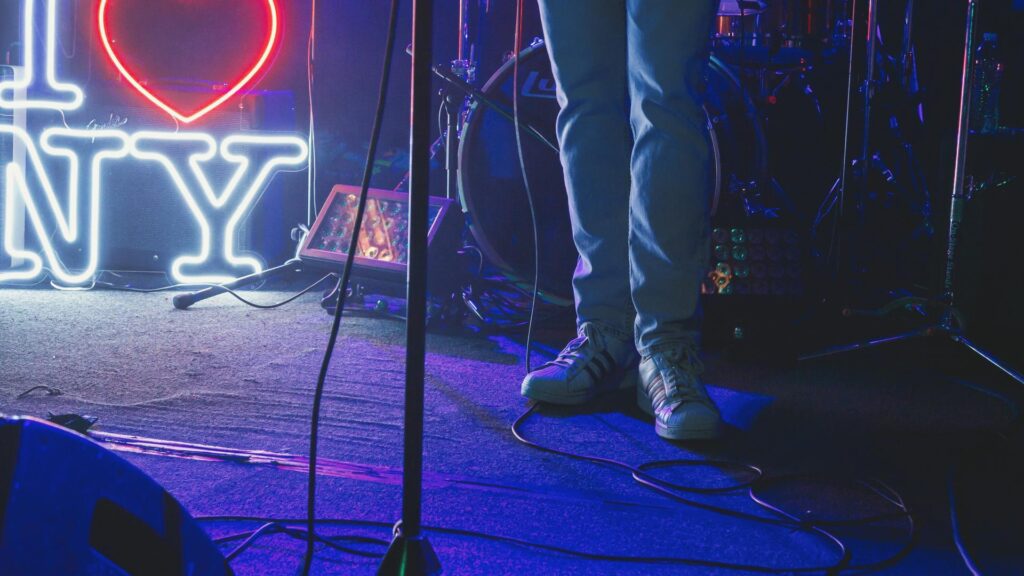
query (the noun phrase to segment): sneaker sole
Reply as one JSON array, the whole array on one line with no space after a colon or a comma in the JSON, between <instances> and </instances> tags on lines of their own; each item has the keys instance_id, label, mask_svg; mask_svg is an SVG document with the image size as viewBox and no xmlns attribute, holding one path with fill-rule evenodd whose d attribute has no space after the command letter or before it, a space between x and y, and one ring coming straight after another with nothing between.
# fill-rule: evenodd
<instances>
[{"instance_id":1,"label":"sneaker sole","mask_svg":"<svg viewBox=\"0 0 1024 576\"><path fill-rule=\"evenodd\" d=\"M643 390L641 386L637 386L637 405L643 412L655 419L655 431L659 437L669 440L683 441L688 440L709 440L719 438L722 434L722 427L721 423L711 428L701 429L671 428L664 425L656 418L651 402Z\"/></svg>"},{"instance_id":2,"label":"sneaker sole","mask_svg":"<svg viewBox=\"0 0 1024 576\"><path fill-rule=\"evenodd\" d=\"M570 394L558 395L546 393L540 390L531 389L529 381L524 381L521 390L522 396L535 401L551 404L569 406L583 405L605 395L638 386L639 372L634 368L617 377L618 382L613 386L587 390L577 394Z\"/></svg>"},{"instance_id":3,"label":"sneaker sole","mask_svg":"<svg viewBox=\"0 0 1024 576\"><path fill-rule=\"evenodd\" d=\"M722 434L722 427L719 425L709 429L672 429L664 426L659 422L655 422L655 430L658 436L668 440L684 441L695 440L711 440L719 438Z\"/></svg>"}]
</instances>

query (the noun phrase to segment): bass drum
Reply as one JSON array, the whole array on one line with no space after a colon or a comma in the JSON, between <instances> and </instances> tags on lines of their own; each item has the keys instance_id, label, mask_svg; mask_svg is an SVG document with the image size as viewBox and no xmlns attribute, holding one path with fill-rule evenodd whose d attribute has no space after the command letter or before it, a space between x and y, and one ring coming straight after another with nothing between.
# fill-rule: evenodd
<instances>
[{"instance_id":1,"label":"bass drum","mask_svg":"<svg viewBox=\"0 0 1024 576\"><path fill-rule=\"evenodd\" d=\"M527 196L522 180L513 121L479 101L472 102L461 136L459 155L459 191L463 210L467 215L472 235L487 258L515 281L532 282L534 266L533 233ZM736 76L720 61L712 57L706 106L714 156L715 185L711 204L713 211L736 195L749 191L752 183L767 182L767 156L765 134L758 110ZM559 156L549 146L522 130L523 158L534 197L540 246L540 291L551 302L568 303L572 301L571 281L577 257L570 230L566 191ZM531 126L552 142L556 142L555 128L558 109L555 85L544 43L538 40L520 54L519 91L520 123ZM490 78L481 91L496 105L509 115L512 109L513 60L508 61Z\"/></svg>"}]
</instances>

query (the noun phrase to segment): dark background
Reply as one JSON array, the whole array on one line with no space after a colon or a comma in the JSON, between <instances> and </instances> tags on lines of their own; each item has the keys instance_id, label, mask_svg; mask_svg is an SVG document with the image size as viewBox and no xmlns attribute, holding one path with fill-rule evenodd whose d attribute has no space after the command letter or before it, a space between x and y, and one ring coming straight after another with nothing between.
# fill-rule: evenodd
<instances>
[{"instance_id":1,"label":"dark background","mask_svg":"<svg viewBox=\"0 0 1024 576\"><path fill-rule=\"evenodd\" d=\"M316 137L316 197L321 202L334 184L355 184L359 180L375 102L388 5L386 0L319 0L317 7L317 36L314 87ZM926 282L936 287L942 269L943 235L952 171L952 160L965 6L964 0L918 0L916 19L917 51L926 123L913 139L933 195L935 236L926 248L901 265L924 271ZM1024 322L1024 312L1017 296L1024 288L1024 268L1020 261L1020 218L1024 211L1022 186L1019 182L979 196L970 208L965 229L965 263L960 272L965 306L976 327L991 340L1019 355L1021 338L997 339L1008 327ZM148 105L119 78L96 41L95 0L73 0L74 13L60 22L63 73L85 87L89 97L83 110L66 118L75 127ZM281 2L283 35L271 66L255 87L277 98L268 114L271 129L303 134L308 133L307 41L310 25L311 1ZM399 25L399 38L387 116L373 186L390 189L400 183L407 168L409 62L404 50L409 42L411 0L404 0ZM1021 0L986 0L982 3L980 32L998 31L1006 67L1002 104L1004 125L1024 127L1024 14ZM262 202L274 218L266 221L273 237L262 249L271 263L288 255L287 228L306 218L306 174L281 174ZM500 65L513 44L514 0L489 0L482 30L479 83L483 83ZM1019 138L994 143L978 142L971 160L979 172L1017 171L1022 151ZM457 0L438 2L435 60L439 63L455 58ZM20 2L6 1L0 7L0 52L5 60L16 64ZM168 44L165 65L179 76L183 60L197 57L185 38L163 30L158 38ZM884 38L898 45L904 1L880 0L880 17ZM139 116L136 112L124 129L152 128L173 129L173 123L160 115ZM199 56L193 82L214 81L216 59ZM799 163L801 145L809 151L819 142L796 141L771 143L774 150L788 150ZM526 40L541 34L534 1L527 0ZM813 206L824 191L812 187L790 191L799 200ZM220 22L210 21L211 30L195 30L196 37L216 37ZM119 0L126 6L146 6L153 0ZM223 45L210 47L209 54L231 49L231 37ZM192 0L165 0L170 3L200 4ZM843 78L835 78L832 87L842 86ZM826 120L833 125L841 119L833 115Z\"/></svg>"}]
</instances>

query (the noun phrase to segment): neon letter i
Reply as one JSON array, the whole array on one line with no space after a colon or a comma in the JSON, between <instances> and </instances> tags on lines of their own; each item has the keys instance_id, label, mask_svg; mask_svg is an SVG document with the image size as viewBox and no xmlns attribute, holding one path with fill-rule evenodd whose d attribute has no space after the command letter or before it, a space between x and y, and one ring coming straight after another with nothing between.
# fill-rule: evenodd
<instances>
[{"instance_id":1,"label":"neon letter i","mask_svg":"<svg viewBox=\"0 0 1024 576\"><path fill-rule=\"evenodd\" d=\"M44 109L70 111L80 107L84 98L82 90L75 85L58 81L56 68L57 50L56 42L57 0L23 0L23 22L22 26L24 43L23 49L25 74L22 79L0 83L0 108L17 109ZM22 100L17 95L23 89L26 97ZM38 37L37 30L43 30L43 38Z\"/></svg>"}]
</instances>

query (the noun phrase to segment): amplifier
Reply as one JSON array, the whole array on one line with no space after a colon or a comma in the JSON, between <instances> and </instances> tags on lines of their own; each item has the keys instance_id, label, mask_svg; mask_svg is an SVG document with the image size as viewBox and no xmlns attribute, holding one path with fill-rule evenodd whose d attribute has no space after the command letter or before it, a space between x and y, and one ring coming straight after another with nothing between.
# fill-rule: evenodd
<instances>
[{"instance_id":1,"label":"amplifier","mask_svg":"<svg viewBox=\"0 0 1024 576\"><path fill-rule=\"evenodd\" d=\"M753 341L759 344L786 341L807 300L806 267L808 260L804 238L796 229L777 224L744 222L727 225L719 221L713 229L711 267L702 286L702 297L704 312L704 341L711 342Z\"/></svg>"},{"instance_id":2,"label":"amplifier","mask_svg":"<svg viewBox=\"0 0 1024 576\"><path fill-rule=\"evenodd\" d=\"M162 272L168 269L174 257L197 251L199 234L197 223L162 167L153 162L116 162L104 175L105 183L102 219L104 227L100 258L101 266L105 269ZM291 227L306 218L306 175L283 172L274 177L239 229L235 241L239 251L253 253L269 264L285 260L295 251L290 239ZM206 116L195 125L183 129L208 133L216 137L253 132L261 134L294 133L296 123L293 97L290 92L272 92L260 91L237 97ZM88 110L96 125L114 127L131 132L149 129L167 129L169 118L161 111L141 104L135 99L126 101L120 96L98 94L98 98L91 100ZM211 185L215 187L230 180L234 166L211 164L208 169ZM176 89L192 92L212 88L181 85Z\"/></svg>"},{"instance_id":3,"label":"amplifier","mask_svg":"<svg viewBox=\"0 0 1024 576\"><path fill-rule=\"evenodd\" d=\"M796 230L782 227L742 226L716 226L712 233L712 267L705 281L702 292L711 295L802 296L804 291L804 266L805 258L800 235Z\"/></svg>"},{"instance_id":4,"label":"amplifier","mask_svg":"<svg viewBox=\"0 0 1024 576\"><path fill-rule=\"evenodd\" d=\"M761 190L755 183L736 182L725 191L711 220L710 265L702 287L702 302L704 310L704 339L709 342L753 341L759 346L792 341L788 337L807 302L810 258L806 236L798 220L784 206L788 205L780 189Z\"/></svg>"},{"instance_id":5,"label":"amplifier","mask_svg":"<svg viewBox=\"0 0 1024 576\"><path fill-rule=\"evenodd\" d=\"M374 281L391 292L402 292L407 280L408 217L409 203L407 194L375 189L370 189L353 268L353 277ZM337 185L332 190L303 244L300 255L304 262L340 270L347 260L360 191L358 186ZM442 294L451 289L452 279L456 277L456 254L461 227L460 213L452 209L453 201L445 198L430 197L428 215L430 224L428 236L429 263L429 287L434 294Z\"/></svg>"}]
</instances>

